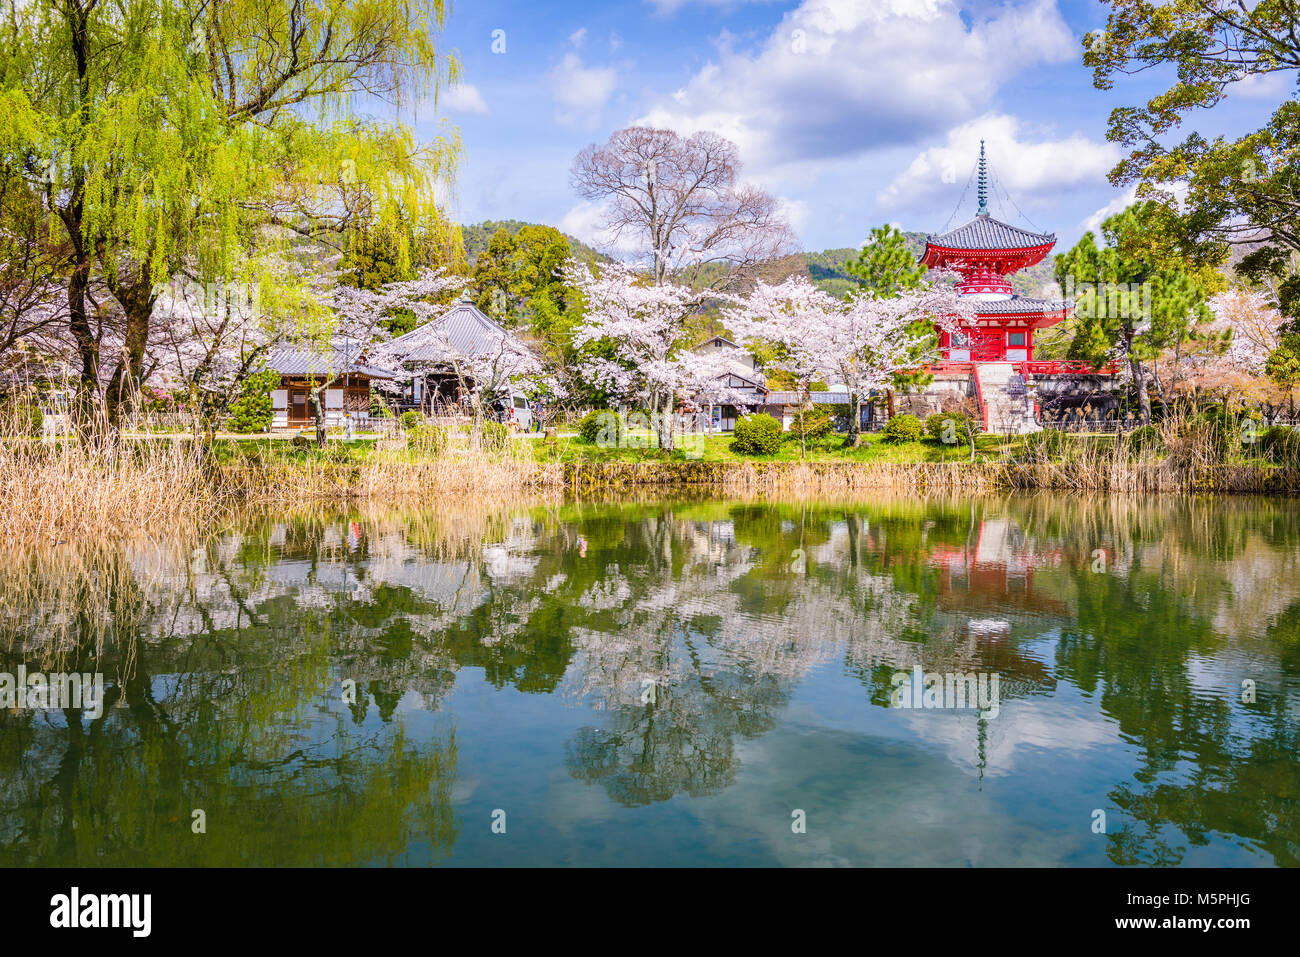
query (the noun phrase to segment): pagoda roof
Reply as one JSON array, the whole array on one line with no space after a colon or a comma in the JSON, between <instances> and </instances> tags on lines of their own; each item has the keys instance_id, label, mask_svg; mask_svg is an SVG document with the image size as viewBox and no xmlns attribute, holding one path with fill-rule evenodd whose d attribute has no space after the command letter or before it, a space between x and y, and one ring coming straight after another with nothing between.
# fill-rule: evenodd
<instances>
[{"instance_id":1,"label":"pagoda roof","mask_svg":"<svg viewBox=\"0 0 1300 957\"><path fill-rule=\"evenodd\" d=\"M973 303L977 315L1024 315L1057 313L1066 309L1069 304L1062 300L1048 300L1014 296L1008 299L998 300L980 300Z\"/></svg>"},{"instance_id":2,"label":"pagoda roof","mask_svg":"<svg viewBox=\"0 0 1300 957\"><path fill-rule=\"evenodd\" d=\"M944 233L927 237L927 256L931 247L941 247L947 249L996 251L1030 249L1053 245L1056 241L1055 234L1044 234L1032 232L994 219L986 214L976 216L964 224Z\"/></svg>"}]
</instances>

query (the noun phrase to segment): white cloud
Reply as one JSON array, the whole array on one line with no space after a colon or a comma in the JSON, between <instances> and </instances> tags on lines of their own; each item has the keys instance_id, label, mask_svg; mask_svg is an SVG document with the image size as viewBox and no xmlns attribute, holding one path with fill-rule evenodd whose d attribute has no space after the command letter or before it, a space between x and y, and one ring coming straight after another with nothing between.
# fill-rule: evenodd
<instances>
[{"instance_id":1,"label":"white cloud","mask_svg":"<svg viewBox=\"0 0 1300 957\"><path fill-rule=\"evenodd\" d=\"M1131 186L1123 193L1084 219L1081 224L1082 229L1099 233L1102 223L1111 216L1122 212L1137 201L1137 186ZM1158 191L1177 207L1182 207L1189 191L1186 183L1171 183L1162 188Z\"/></svg>"},{"instance_id":2,"label":"white cloud","mask_svg":"<svg viewBox=\"0 0 1300 957\"><path fill-rule=\"evenodd\" d=\"M556 121L568 126L592 128L598 125L602 112L613 94L617 81L616 69L605 67L585 67L576 54L570 53L565 56L561 62L548 76L556 109Z\"/></svg>"},{"instance_id":3,"label":"white cloud","mask_svg":"<svg viewBox=\"0 0 1300 957\"><path fill-rule=\"evenodd\" d=\"M1278 100L1286 97L1288 90L1293 87L1295 80L1288 72L1265 74L1252 74L1231 86L1228 93L1249 99Z\"/></svg>"},{"instance_id":4,"label":"white cloud","mask_svg":"<svg viewBox=\"0 0 1300 957\"><path fill-rule=\"evenodd\" d=\"M780 195L777 199L780 214L797 234L802 234L811 218L811 209L810 204L802 200L794 200Z\"/></svg>"},{"instance_id":5,"label":"white cloud","mask_svg":"<svg viewBox=\"0 0 1300 957\"><path fill-rule=\"evenodd\" d=\"M1136 186L1133 186L1116 198L1087 217L1081 224L1083 232L1099 232L1101 224L1109 217L1125 210L1136 201Z\"/></svg>"},{"instance_id":6,"label":"white cloud","mask_svg":"<svg viewBox=\"0 0 1300 957\"><path fill-rule=\"evenodd\" d=\"M737 142L747 162L763 164L858 155L867 149L912 142L949 128L989 108L1000 85L1037 63L1065 61L1077 56L1077 44L1053 0L1028 0L994 8L988 16L964 16L952 0L803 0L755 50L737 51L735 37L720 37L718 59L706 65L679 90L656 101L639 122L690 132L709 128Z\"/></svg>"},{"instance_id":7,"label":"white cloud","mask_svg":"<svg viewBox=\"0 0 1300 957\"><path fill-rule=\"evenodd\" d=\"M570 209L562 218L558 228L562 231L569 234L598 249L616 256L629 256L641 251L635 236L623 235L621 243L611 234L601 228L604 207L600 204L584 200Z\"/></svg>"},{"instance_id":8,"label":"white cloud","mask_svg":"<svg viewBox=\"0 0 1300 957\"><path fill-rule=\"evenodd\" d=\"M989 201L996 211L1004 191L1017 206L1040 198L1057 197L1062 189L1104 186L1107 174L1120 158L1119 150L1112 144L1093 140L1078 132L1056 139L1036 136L1015 117L991 112L948 131L945 145L924 150L875 197L883 209L913 208L943 198L960 196L978 159L980 141L985 140L990 171L996 179ZM975 212L975 197L973 187L967 197L968 209L959 210L959 217Z\"/></svg>"},{"instance_id":9,"label":"white cloud","mask_svg":"<svg viewBox=\"0 0 1300 957\"><path fill-rule=\"evenodd\" d=\"M576 48L582 47L588 32L586 27L582 27L569 36L569 42Z\"/></svg>"},{"instance_id":10,"label":"white cloud","mask_svg":"<svg viewBox=\"0 0 1300 957\"><path fill-rule=\"evenodd\" d=\"M449 88L440 95L439 105L451 112L485 115L489 112L489 107L479 90L475 86L468 84L462 84Z\"/></svg>"}]
</instances>

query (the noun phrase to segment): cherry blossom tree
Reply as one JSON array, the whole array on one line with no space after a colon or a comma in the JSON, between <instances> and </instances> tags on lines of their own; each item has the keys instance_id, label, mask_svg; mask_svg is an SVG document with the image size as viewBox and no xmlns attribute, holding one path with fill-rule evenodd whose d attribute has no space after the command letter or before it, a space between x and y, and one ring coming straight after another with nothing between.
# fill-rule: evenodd
<instances>
[{"instance_id":1,"label":"cherry blossom tree","mask_svg":"<svg viewBox=\"0 0 1300 957\"><path fill-rule=\"evenodd\" d=\"M748 296L733 298L725 323L743 340L764 342L773 354L770 364L791 374L806 387L814 378L846 385L850 404L848 446L859 442L861 403L870 393L890 385L897 376L939 358L934 326L949 330L973 319L973 306L960 298L949 284L930 281L887 297L867 290L841 301L819 290L800 276L772 286L760 281Z\"/></svg>"},{"instance_id":2,"label":"cherry blossom tree","mask_svg":"<svg viewBox=\"0 0 1300 957\"><path fill-rule=\"evenodd\" d=\"M1294 389L1270 376L1267 368L1269 359L1283 343L1285 319L1270 293L1237 287L1217 294L1208 301L1213 320L1182 360L1185 368L1180 380L1192 390L1245 397L1275 409L1285 405L1293 407Z\"/></svg>"},{"instance_id":3,"label":"cherry blossom tree","mask_svg":"<svg viewBox=\"0 0 1300 957\"><path fill-rule=\"evenodd\" d=\"M155 314L165 321L156 324L147 351L146 373L170 389L184 391L197 438L211 438L216 426L249 376L261 369L271 353L280 348L319 350L328 367L308 395L315 419L318 445L325 442L323 393L372 342L386 335L380 323L398 308L410 309L420 318L431 319L441 308L429 301L464 281L430 271L413 280L391 284L373 292L342 283L336 257L325 254L265 262L264 266L277 272L275 284L264 287L257 283L203 284L181 276L156 289Z\"/></svg>"},{"instance_id":4,"label":"cherry blossom tree","mask_svg":"<svg viewBox=\"0 0 1300 957\"><path fill-rule=\"evenodd\" d=\"M692 352L683 344L685 318L704 304L704 292L672 283L652 284L649 278L620 263L604 264L597 275L587 265L571 260L564 269L566 281L583 296L585 307L584 322L574 330L574 345L579 348L598 343L606 344L612 357L596 356L586 362L586 374L624 402L647 404L655 420L660 448L672 449L674 412L678 395L725 372L725 360Z\"/></svg>"}]
</instances>

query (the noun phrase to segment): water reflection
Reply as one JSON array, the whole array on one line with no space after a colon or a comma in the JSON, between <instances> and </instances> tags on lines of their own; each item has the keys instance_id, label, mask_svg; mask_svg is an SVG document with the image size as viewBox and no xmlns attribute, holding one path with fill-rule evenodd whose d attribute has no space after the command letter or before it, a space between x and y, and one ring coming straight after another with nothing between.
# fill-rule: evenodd
<instances>
[{"instance_id":1,"label":"water reflection","mask_svg":"<svg viewBox=\"0 0 1300 957\"><path fill-rule=\"evenodd\" d=\"M13 708L0 712L0 862L7 864L273 864L641 862L1039 864L1296 863L1300 850L1297 677L1300 672L1300 522L1289 502L1032 499L879 499L848 503L703 501L517 505L259 518L205 541L17 552L0 561L0 669L102 671L107 685L104 715ZM890 708L893 675L913 669L999 675L1002 708L997 716ZM815 816L816 835L792 845L788 825L794 806ZM486 815L505 806L515 815L511 841L493 841ZM1091 832L1096 809L1107 813L1106 834ZM194 810L202 809L208 833L194 834Z\"/></svg>"}]
</instances>

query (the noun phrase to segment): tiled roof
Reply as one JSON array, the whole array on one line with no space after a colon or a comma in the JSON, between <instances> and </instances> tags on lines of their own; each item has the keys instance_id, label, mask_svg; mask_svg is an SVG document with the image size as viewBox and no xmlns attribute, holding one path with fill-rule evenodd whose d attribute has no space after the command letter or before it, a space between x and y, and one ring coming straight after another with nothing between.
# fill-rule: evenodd
<instances>
[{"instance_id":1,"label":"tiled roof","mask_svg":"<svg viewBox=\"0 0 1300 957\"><path fill-rule=\"evenodd\" d=\"M768 394L763 401L763 405L796 405L800 403L802 397L798 391L775 391ZM849 400L848 392L811 392L810 396L812 404L848 404Z\"/></svg>"},{"instance_id":2,"label":"tiled roof","mask_svg":"<svg viewBox=\"0 0 1300 957\"><path fill-rule=\"evenodd\" d=\"M404 361L435 362L447 358L447 346L460 355L484 354L495 351L501 338L511 334L477 308L472 302L462 298L440 318L425 324L391 341L384 346L386 352Z\"/></svg>"},{"instance_id":3,"label":"tiled roof","mask_svg":"<svg viewBox=\"0 0 1300 957\"><path fill-rule=\"evenodd\" d=\"M1068 303L1060 300L1046 300L1015 296L1002 300L983 300L974 302L975 311L979 315L1032 315L1059 312L1067 308Z\"/></svg>"},{"instance_id":4,"label":"tiled roof","mask_svg":"<svg viewBox=\"0 0 1300 957\"><path fill-rule=\"evenodd\" d=\"M354 345L337 347L328 350L305 347L279 349L268 354L264 366L283 375L306 376L321 376L348 373L368 376L372 378L392 378L391 373L359 361L360 350Z\"/></svg>"},{"instance_id":5,"label":"tiled roof","mask_svg":"<svg viewBox=\"0 0 1300 957\"><path fill-rule=\"evenodd\" d=\"M948 232L938 235L928 236L927 245L959 249L984 250L1031 248L1055 243L1055 234L1043 234L1031 232L1002 222L988 216L978 215L970 221Z\"/></svg>"}]
</instances>

